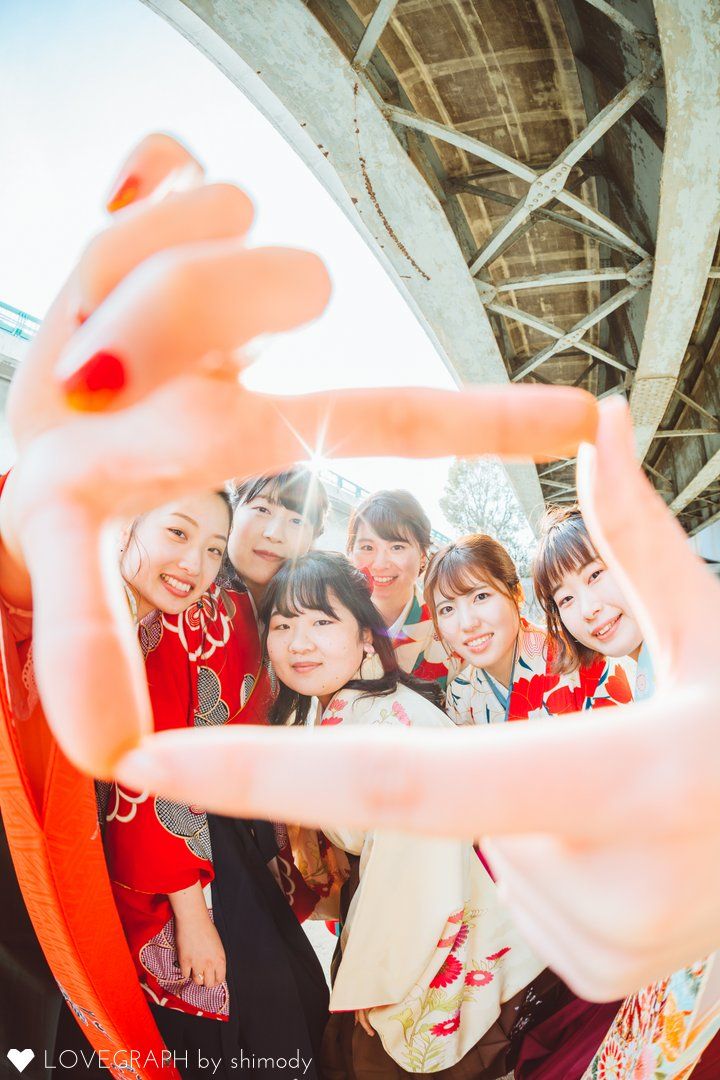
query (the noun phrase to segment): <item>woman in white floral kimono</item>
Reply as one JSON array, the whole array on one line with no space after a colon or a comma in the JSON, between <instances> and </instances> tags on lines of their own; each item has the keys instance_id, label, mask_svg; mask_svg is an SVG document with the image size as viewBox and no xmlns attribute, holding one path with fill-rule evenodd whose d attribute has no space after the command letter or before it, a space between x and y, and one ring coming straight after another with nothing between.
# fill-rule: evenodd
<instances>
[{"instance_id":1,"label":"woman in white floral kimono","mask_svg":"<svg viewBox=\"0 0 720 1080\"><path fill-rule=\"evenodd\" d=\"M493 1079L506 1074L515 1030L522 1026L528 987L545 967L524 942L498 898L495 885L474 852L471 842L347 829L326 832L335 849L335 879L325 891L340 895L342 926L335 967L330 1020L324 1042L321 1070L327 1078L395 1077L412 1072ZM319 700L318 724L402 727L451 727L451 721L419 691L424 685L401 672L380 616L372 602L366 578L339 555L312 553L279 571L266 595L267 650L282 688L272 714L276 723L285 723L294 714L297 724L306 721L313 696ZM321 884L327 861L319 857L316 837L299 833L299 860L316 887ZM382 678L363 678L363 664L375 653L381 662Z\"/></svg>"},{"instance_id":2,"label":"woman in white floral kimono","mask_svg":"<svg viewBox=\"0 0 720 1080\"><path fill-rule=\"evenodd\" d=\"M550 508L542 521L540 542L534 565L534 589L545 613L554 655L553 670L562 676L597 658L610 660L628 653L638 662L632 688L635 701L649 698L653 691L653 672L648 650L619 582L596 552L577 506ZM692 1072L693 1080L716 1080L720 1073L720 1035L715 1035L719 1022L717 1001L720 996L720 954L715 953L626 999L586 1075L587 1080L599 1080L604 1076L637 1077L688 1078ZM545 1031L546 1048L554 1039ZM718 898L708 897L709 903L716 903Z\"/></svg>"},{"instance_id":3,"label":"woman in white floral kimono","mask_svg":"<svg viewBox=\"0 0 720 1080\"><path fill-rule=\"evenodd\" d=\"M431 539L430 521L415 497L405 490L383 491L369 496L355 508L349 520L347 550L350 561L365 573L371 586L373 603L383 617L401 669L419 679L438 683L443 689L460 669L457 658L449 656L438 639L430 612L423 599L421 579L427 565Z\"/></svg>"}]
</instances>

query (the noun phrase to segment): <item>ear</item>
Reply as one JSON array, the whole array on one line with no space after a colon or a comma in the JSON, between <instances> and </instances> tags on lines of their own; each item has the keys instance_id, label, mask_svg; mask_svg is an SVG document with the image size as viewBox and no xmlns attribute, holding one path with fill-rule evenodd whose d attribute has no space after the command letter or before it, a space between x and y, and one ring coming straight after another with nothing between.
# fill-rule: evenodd
<instances>
[{"instance_id":1,"label":"ear","mask_svg":"<svg viewBox=\"0 0 720 1080\"><path fill-rule=\"evenodd\" d=\"M525 592L523 586L520 581L517 586L516 593L517 602L519 611L525 601Z\"/></svg>"},{"instance_id":2,"label":"ear","mask_svg":"<svg viewBox=\"0 0 720 1080\"><path fill-rule=\"evenodd\" d=\"M370 629L366 628L361 631L360 640L363 646L364 651L366 655L371 655L375 652L373 642L372 633Z\"/></svg>"},{"instance_id":3,"label":"ear","mask_svg":"<svg viewBox=\"0 0 720 1080\"><path fill-rule=\"evenodd\" d=\"M129 544L132 530L132 523L123 526L118 539L118 544L119 552L125 552Z\"/></svg>"}]
</instances>

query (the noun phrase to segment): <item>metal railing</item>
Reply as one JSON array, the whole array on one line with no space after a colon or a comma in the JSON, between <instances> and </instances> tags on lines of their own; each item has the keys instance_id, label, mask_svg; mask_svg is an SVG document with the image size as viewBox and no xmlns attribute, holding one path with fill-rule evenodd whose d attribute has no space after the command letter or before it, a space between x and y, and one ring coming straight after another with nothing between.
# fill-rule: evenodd
<instances>
[{"instance_id":1,"label":"metal railing","mask_svg":"<svg viewBox=\"0 0 720 1080\"><path fill-rule=\"evenodd\" d=\"M0 301L0 331L23 340L31 340L35 335L41 324L41 320L12 306Z\"/></svg>"},{"instance_id":2,"label":"metal railing","mask_svg":"<svg viewBox=\"0 0 720 1080\"><path fill-rule=\"evenodd\" d=\"M339 493L346 496L349 503L354 506L372 493L369 490L330 469L325 468L320 471L320 478L327 486L332 487ZM439 547L450 542L450 538L436 529L431 529L432 545Z\"/></svg>"}]
</instances>

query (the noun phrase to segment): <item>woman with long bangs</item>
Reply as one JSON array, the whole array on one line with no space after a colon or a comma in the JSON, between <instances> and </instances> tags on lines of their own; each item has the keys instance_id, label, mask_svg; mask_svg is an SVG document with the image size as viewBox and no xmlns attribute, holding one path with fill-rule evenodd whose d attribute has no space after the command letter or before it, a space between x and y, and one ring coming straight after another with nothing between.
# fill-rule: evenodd
<instances>
[{"instance_id":1,"label":"woman with long bangs","mask_svg":"<svg viewBox=\"0 0 720 1080\"><path fill-rule=\"evenodd\" d=\"M638 663L642 649L642 632L613 575L597 555L577 506L548 508L541 522L539 543L533 566L534 589L547 621L551 673L561 676L563 685L546 701L549 712L564 712L585 707L588 687L605 685L607 694L598 696L596 704L622 704L651 693L651 675L647 653L643 651L643 661L639 668Z\"/></svg>"},{"instance_id":2,"label":"woman with long bangs","mask_svg":"<svg viewBox=\"0 0 720 1080\"><path fill-rule=\"evenodd\" d=\"M606 698L601 704L620 704L649 697L653 691L652 664L632 609L612 570L608 568L595 550L578 507L549 507L541 524L541 537L533 568L536 595L546 615L551 655L551 669L565 679L575 677L571 692L579 700L583 675L615 688L613 697ZM654 1068L673 1065L672 1051L665 1033L672 1025L677 1046L689 1041L689 1033L708 961L700 960L693 968L686 968L626 999L592 1065L602 1070L607 1046L617 1075L629 1075L638 1059L654 1061ZM691 1072L694 1080L715 1080L720 1073L720 1036L715 1037ZM559 1048L565 1036L564 1027L550 1023L536 1033L541 1037L535 1051L540 1055ZM642 1015L653 1019L639 1029L635 1019Z\"/></svg>"},{"instance_id":3,"label":"woman with long bangs","mask_svg":"<svg viewBox=\"0 0 720 1080\"><path fill-rule=\"evenodd\" d=\"M353 510L348 527L347 552L352 564L365 572L371 582L373 602L384 619L387 634L395 649L400 667L418 678L439 683L442 690L459 669L456 659L447 655L437 638L430 611L423 600L421 578L427 566L431 542L431 527L429 519L414 496L403 490L383 490L370 495Z\"/></svg>"},{"instance_id":4,"label":"woman with long bangs","mask_svg":"<svg viewBox=\"0 0 720 1080\"><path fill-rule=\"evenodd\" d=\"M299 922L312 912L318 900L294 865L286 827L280 823L238 820L205 813L201 808L180 805L112 784L108 803L105 844L117 905L143 987L165 1041L174 1051L222 1058L228 1076L240 1052L273 1060L298 1054L315 1061L327 1016L327 990L321 967ZM232 723L266 724L274 690L262 650L256 603L283 562L305 552L322 528L327 502L325 492L308 471L299 467L277 475L250 478L232 492L233 515L226 504L228 537L213 572L236 586L214 585L183 610L164 611L149 606L144 536L139 525L130 530L123 559L140 568L129 581L134 593L156 729L217 726ZM175 573L161 587L185 588L182 576ZM312 1063L306 1075L316 1076Z\"/></svg>"},{"instance_id":5,"label":"woman with long bangs","mask_svg":"<svg viewBox=\"0 0 720 1080\"><path fill-rule=\"evenodd\" d=\"M340 897L341 932L335 958L330 1020L323 1043L322 1074L332 1080L437 1072L446 1077L477 1076L493 1080L508 1073L514 1048L513 1033L522 1027L527 989L544 966L521 939L469 841L442 840L355 829L327 830L326 837L334 846L334 862L328 874L322 844L307 830L297 831L298 861L315 886ZM267 651L281 686L270 717L277 724L306 722L313 697L320 702L315 724L402 728L451 727L451 722L427 696L436 690L402 671L383 619L373 603L367 579L341 555L314 552L283 568L274 579L264 600Z\"/></svg>"}]
</instances>

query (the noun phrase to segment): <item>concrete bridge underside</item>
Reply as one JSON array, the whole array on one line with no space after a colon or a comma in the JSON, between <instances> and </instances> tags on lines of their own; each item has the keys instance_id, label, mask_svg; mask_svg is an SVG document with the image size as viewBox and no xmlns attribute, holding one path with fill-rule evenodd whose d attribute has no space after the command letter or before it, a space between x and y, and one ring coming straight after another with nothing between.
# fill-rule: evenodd
<instances>
[{"instance_id":1,"label":"concrete bridge underside","mask_svg":"<svg viewBox=\"0 0 720 1080\"><path fill-rule=\"evenodd\" d=\"M720 213L720 23L716 0L465 0L278 0L242 5L234 0L144 0L216 63L282 132L352 220L401 290L456 379L478 382L536 381L584 386L599 397L620 392L630 397L639 452L649 476L691 533L720 515L720 388L718 381L720 316L717 242ZM531 522L544 502L574 499L573 461L543 467L515 466L508 471Z\"/></svg>"}]
</instances>

